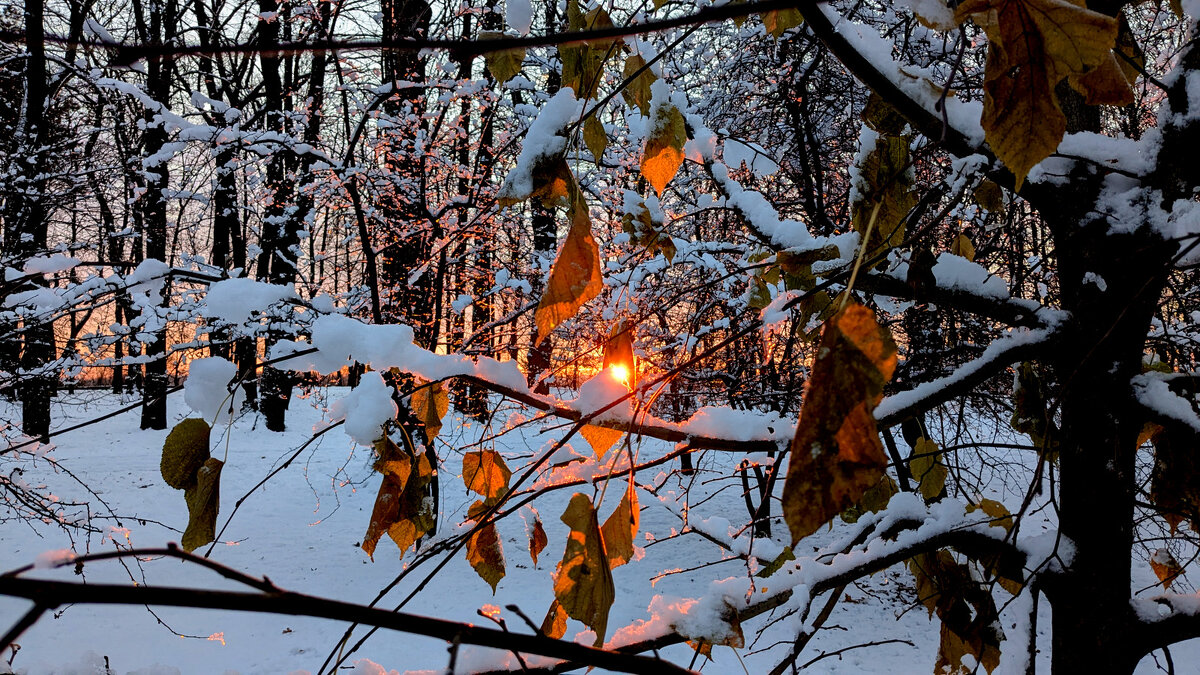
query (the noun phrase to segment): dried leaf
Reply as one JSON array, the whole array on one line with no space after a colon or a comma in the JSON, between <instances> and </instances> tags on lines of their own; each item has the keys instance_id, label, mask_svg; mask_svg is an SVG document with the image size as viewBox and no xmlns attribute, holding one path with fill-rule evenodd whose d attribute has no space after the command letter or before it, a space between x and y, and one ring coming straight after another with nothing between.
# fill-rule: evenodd
<instances>
[{"instance_id":1,"label":"dried leaf","mask_svg":"<svg viewBox=\"0 0 1200 675\"><path fill-rule=\"evenodd\" d=\"M604 545L610 568L615 568L628 562L634 554L634 542L638 529L640 514L637 497L632 485L629 485L618 507L603 524L601 531Z\"/></svg>"},{"instance_id":2,"label":"dried leaf","mask_svg":"<svg viewBox=\"0 0 1200 675\"><path fill-rule=\"evenodd\" d=\"M965 0L956 10L956 20L960 22L969 17L987 33L990 42L984 80L985 100L981 122L988 144L1016 177L1015 189L1019 190L1030 169L1057 149L1066 128L1066 120L1054 91L1056 85L1070 75L1081 75L1105 62L1116 41L1118 25L1116 19L1090 10L1069 0Z\"/></svg>"},{"instance_id":3,"label":"dried leaf","mask_svg":"<svg viewBox=\"0 0 1200 675\"><path fill-rule=\"evenodd\" d=\"M178 423L167 436L164 442L160 466L161 474L166 484L177 489L185 489L195 485L198 471L210 457L209 443L210 439L210 427L204 420L196 418L187 418Z\"/></svg>"},{"instance_id":4,"label":"dried leaf","mask_svg":"<svg viewBox=\"0 0 1200 675\"><path fill-rule=\"evenodd\" d=\"M904 241L906 217L919 201L917 194L911 188L909 136L880 135L874 139L874 145L858 166L857 197L852 204L852 223L859 235L866 236L870 232L866 246L867 256L874 256L899 245Z\"/></svg>"},{"instance_id":5,"label":"dried leaf","mask_svg":"<svg viewBox=\"0 0 1200 675\"><path fill-rule=\"evenodd\" d=\"M596 635L595 646L601 646L604 641L609 611L615 598L615 588L595 510L589 498L581 493L575 493L562 517L562 521L571 528L563 558L557 569L554 588L557 601L566 614L592 628Z\"/></svg>"},{"instance_id":6,"label":"dried leaf","mask_svg":"<svg viewBox=\"0 0 1200 675\"><path fill-rule=\"evenodd\" d=\"M397 480L399 472L391 472L384 475L374 506L369 526L361 547L372 557L378 542L385 532L400 549L401 555L422 536L432 529L436 521L436 506L427 493L426 487L433 479L433 470L426 455L422 453L410 459L411 467L405 482Z\"/></svg>"},{"instance_id":7,"label":"dried leaf","mask_svg":"<svg viewBox=\"0 0 1200 675\"><path fill-rule=\"evenodd\" d=\"M1191 520L1191 529L1200 531L1200 481L1195 479L1200 473L1200 459L1189 439L1167 427L1159 431L1153 438L1155 449L1155 462L1151 477L1151 500L1160 510L1160 514L1169 525L1173 535L1184 520Z\"/></svg>"},{"instance_id":8,"label":"dried leaf","mask_svg":"<svg viewBox=\"0 0 1200 675\"><path fill-rule=\"evenodd\" d=\"M195 474L195 484L185 490L185 497L189 514L188 525L182 537L181 544L184 550L190 552L215 540L216 532L215 528L219 509L219 485L223 462L214 458L208 458Z\"/></svg>"},{"instance_id":9,"label":"dried leaf","mask_svg":"<svg viewBox=\"0 0 1200 675\"><path fill-rule=\"evenodd\" d=\"M565 634L568 615L556 598L551 604L541 626L541 633L545 636L554 639L561 639Z\"/></svg>"},{"instance_id":10,"label":"dried leaf","mask_svg":"<svg viewBox=\"0 0 1200 675\"><path fill-rule=\"evenodd\" d=\"M896 481L885 473L880 477L879 481L865 492L861 500L856 504L847 508L839 516L844 522L854 523L866 513L875 513L885 509L892 496L899 492L899 487Z\"/></svg>"},{"instance_id":11,"label":"dried leaf","mask_svg":"<svg viewBox=\"0 0 1200 675\"><path fill-rule=\"evenodd\" d=\"M466 453L463 458L463 468L462 475L464 483L468 489L477 493L487 499L496 499L504 495L508 488L511 472L498 452L489 450Z\"/></svg>"},{"instance_id":12,"label":"dried leaf","mask_svg":"<svg viewBox=\"0 0 1200 675\"><path fill-rule=\"evenodd\" d=\"M514 48L486 53L484 57L487 68L498 84L507 82L520 73L526 53L525 48ZM492 31L480 31L479 40L487 40L505 37L504 33Z\"/></svg>"},{"instance_id":13,"label":"dried leaf","mask_svg":"<svg viewBox=\"0 0 1200 675\"><path fill-rule=\"evenodd\" d=\"M897 362L896 347L888 332L876 323L872 311L852 301L826 324L803 400L800 423L791 445L791 459L782 499L784 515L795 542L813 532L847 507L859 501L867 490L878 482L887 462L872 413L882 396L883 386L892 375Z\"/></svg>"},{"instance_id":14,"label":"dried leaf","mask_svg":"<svg viewBox=\"0 0 1200 675\"><path fill-rule=\"evenodd\" d=\"M599 248L592 235L590 217L585 199L572 178L569 188L571 203L569 211L571 225L564 243L553 266L543 294L535 313L535 319L538 329L535 344L539 345L558 325L575 314L581 306L599 294L603 288Z\"/></svg>"},{"instance_id":15,"label":"dried leaf","mask_svg":"<svg viewBox=\"0 0 1200 675\"><path fill-rule=\"evenodd\" d=\"M1119 18L1117 44L1100 65L1082 74L1072 74L1069 78L1070 85L1085 96L1085 104L1090 105L1103 105L1126 106L1134 101L1133 87L1140 73L1139 68L1144 68L1145 57L1136 40L1128 23L1122 14Z\"/></svg>"},{"instance_id":16,"label":"dried leaf","mask_svg":"<svg viewBox=\"0 0 1200 675\"><path fill-rule=\"evenodd\" d=\"M668 104L659 107L653 125L653 131L646 140L641 167L641 173L651 184L660 196L667 185L678 171L684 159L683 150L686 140L686 126L683 116L675 106Z\"/></svg>"},{"instance_id":17,"label":"dried leaf","mask_svg":"<svg viewBox=\"0 0 1200 675\"><path fill-rule=\"evenodd\" d=\"M775 10L764 13L763 18L764 26L768 33L778 40L788 29L800 26L803 22L803 16L799 10L794 8Z\"/></svg>"},{"instance_id":18,"label":"dried leaf","mask_svg":"<svg viewBox=\"0 0 1200 675\"><path fill-rule=\"evenodd\" d=\"M1001 502L991 499L985 498L980 500L978 505L968 505L966 512L970 513L978 509L991 518L990 526L1000 527L1009 532L1014 525L1012 515L1007 508Z\"/></svg>"},{"instance_id":19,"label":"dried leaf","mask_svg":"<svg viewBox=\"0 0 1200 675\"><path fill-rule=\"evenodd\" d=\"M995 182L989 179L983 179L974 190L973 197L976 202L987 211L995 213L1003 210L1004 206L1004 197L1002 188Z\"/></svg>"},{"instance_id":20,"label":"dried leaf","mask_svg":"<svg viewBox=\"0 0 1200 675\"><path fill-rule=\"evenodd\" d=\"M593 449L597 459L602 459L608 450L624 437L624 432L616 429L589 424L584 426L580 431L580 433Z\"/></svg>"},{"instance_id":21,"label":"dried leaf","mask_svg":"<svg viewBox=\"0 0 1200 675\"><path fill-rule=\"evenodd\" d=\"M548 543L548 539L542 524L540 518L535 518L533 527L529 537L529 550L533 564L537 565L539 555L544 550Z\"/></svg>"},{"instance_id":22,"label":"dried leaf","mask_svg":"<svg viewBox=\"0 0 1200 675\"><path fill-rule=\"evenodd\" d=\"M920 438L913 450L909 465L912 476L918 483L918 490L927 502L931 502L944 495L947 475L947 469L940 459L940 448L935 442L927 438Z\"/></svg>"},{"instance_id":23,"label":"dried leaf","mask_svg":"<svg viewBox=\"0 0 1200 675\"><path fill-rule=\"evenodd\" d=\"M637 106L641 111L643 115L648 115L651 98L651 86L659 78L648 68L630 82L622 91L623 98L629 106ZM623 70L623 75L626 80L631 77L647 64L645 59L638 54L632 54L626 59Z\"/></svg>"},{"instance_id":24,"label":"dried leaf","mask_svg":"<svg viewBox=\"0 0 1200 675\"><path fill-rule=\"evenodd\" d=\"M1029 435L1035 446L1042 452L1053 454L1057 451L1058 443L1057 439L1058 431L1056 424L1050 417L1046 402L1046 395L1043 382L1033 362L1023 362L1017 369L1016 386L1013 393L1013 413L1009 422L1014 430Z\"/></svg>"},{"instance_id":25,"label":"dried leaf","mask_svg":"<svg viewBox=\"0 0 1200 675\"><path fill-rule=\"evenodd\" d=\"M951 254L967 259L969 261L974 261L975 257L975 248L973 243L969 237L965 234L960 233L955 238L952 243L950 250Z\"/></svg>"},{"instance_id":26,"label":"dried leaf","mask_svg":"<svg viewBox=\"0 0 1200 675\"><path fill-rule=\"evenodd\" d=\"M479 576L489 584L495 594L499 582L505 575L505 562L502 544L498 536L494 523L488 523L469 537L466 546L466 553L468 561Z\"/></svg>"},{"instance_id":27,"label":"dried leaf","mask_svg":"<svg viewBox=\"0 0 1200 675\"><path fill-rule=\"evenodd\" d=\"M585 121L583 127L583 140L598 164L602 159L608 142L607 134L602 123L598 119L596 114L591 114Z\"/></svg>"},{"instance_id":28,"label":"dried leaf","mask_svg":"<svg viewBox=\"0 0 1200 675\"><path fill-rule=\"evenodd\" d=\"M872 92L869 97L861 115L864 122L871 129L881 134L895 136L901 136L908 125L908 120L879 94Z\"/></svg>"},{"instance_id":29,"label":"dried leaf","mask_svg":"<svg viewBox=\"0 0 1200 675\"><path fill-rule=\"evenodd\" d=\"M1172 584L1182 571L1182 568L1170 551L1164 548L1160 548L1155 551L1149 561L1151 567L1157 577L1165 589L1169 590Z\"/></svg>"},{"instance_id":30,"label":"dried leaf","mask_svg":"<svg viewBox=\"0 0 1200 675\"><path fill-rule=\"evenodd\" d=\"M448 411L449 405L448 393L442 381L431 385L418 387L411 396L411 407L418 420L424 425L427 438L432 443L439 433L442 426L442 420Z\"/></svg>"}]
</instances>

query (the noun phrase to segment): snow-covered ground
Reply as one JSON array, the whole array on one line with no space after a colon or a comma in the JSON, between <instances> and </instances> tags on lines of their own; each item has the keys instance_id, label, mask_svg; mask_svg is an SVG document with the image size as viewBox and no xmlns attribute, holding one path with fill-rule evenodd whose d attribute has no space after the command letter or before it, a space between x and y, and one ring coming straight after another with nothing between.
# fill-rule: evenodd
<instances>
[{"instance_id":1,"label":"snow-covered ground","mask_svg":"<svg viewBox=\"0 0 1200 675\"><path fill-rule=\"evenodd\" d=\"M380 479L371 469L371 449L355 446L339 429L313 442L296 461L247 498L211 555L215 560L253 575L266 575L283 589L366 604L412 560L412 551L402 560L389 540L381 541L373 563L360 548ZM18 673L116 673L163 674L316 672L344 632L343 624L310 618L155 607L71 606L46 616L22 637L11 667ZM182 493L163 484L159 469L161 444L167 432L140 431L136 410L56 438L51 456L93 488L92 513L119 517L94 519L103 534L71 537L53 525L0 522L0 572L29 563L45 552L74 546L80 552L110 550L117 546L156 547L179 539L188 516ZM639 543L645 554L614 571L617 594L610 616L608 634L650 617L650 602L703 596L714 581L749 574L745 563L695 533L684 533L675 497L690 485L690 517L714 527L744 519L740 484L732 470L741 458L711 451L700 457L697 476L669 475L676 462L639 475L640 483L660 485L661 502L643 491ZM914 599L912 578L901 566L849 587L826 624L797 661L817 673L932 673L940 627ZM529 559L526 518L516 514L499 524L508 570L495 595L459 553L404 609L412 613L491 625L476 612L486 605L516 605L539 623L553 597L551 573L562 554L566 529L559 519L574 489L546 494L535 503L550 540L537 565ZM228 456L222 476L220 525L238 500L323 426L321 410L346 392L332 388L306 400L293 400L286 433L270 433L253 414L240 417L225 438L213 442L214 457ZM445 672L450 656L444 642L381 630L347 661L360 673ZM473 499L460 481L462 447L502 430L502 423L486 426L451 412L439 440L442 520L438 539L456 531ZM766 673L786 654L796 623L780 620L759 635L771 615L746 621L747 648L714 647L712 663L700 658L694 666L710 673ZM96 562L85 567L86 581L246 590L207 571L173 560ZM494 442L515 474L548 442L564 433L556 423L524 424ZM90 419L129 403L104 393L86 392L60 398L55 410L57 427ZM43 460L22 463L26 483L44 483L63 500L87 498L85 490ZM458 654L456 673L492 667L509 659L506 653L463 647ZM389 593L380 605L392 608L434 567L426 564ZM26 602L0 597L0 632L25 611ZM1042 602L1040 669L1048 671L1048 607ZM180 420L191 413L180 392L169 399L171 420ZM686 666L693 650L683 645L664 649L663 656ZM846 525L805 539L805 545L819 546L840 537ZM1176 648L1175 665L1200 663L1200 649ZM69 569L35 571L36 576L80 581ZM671 449L658 441L641 443L642 458ZM601 519L616 506L620 491L609 490L601 508ZM511 630L526 630L517 615L504 611ZM579 437L571 445L587 455L587 444ZM571 621L566 638L585 628ZM782 544L787 529L780 524L774 531ZM1146 660L1140 671L1155 672L1154 661Z\"/></svg>"}]
</instances>

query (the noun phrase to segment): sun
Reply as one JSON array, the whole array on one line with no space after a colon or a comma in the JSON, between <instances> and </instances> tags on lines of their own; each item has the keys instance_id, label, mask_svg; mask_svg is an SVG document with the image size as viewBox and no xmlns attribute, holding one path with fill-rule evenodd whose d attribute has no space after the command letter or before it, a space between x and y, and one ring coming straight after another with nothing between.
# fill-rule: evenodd
<instances>
[{"instance_id":1,"label":"sun","mask_svg":"<svg viewBox=\"0 0 1200 675\"><path fill-rule=\"evenodd\" d=\"M609 367L609 371L614 378L629 387L630 376L629 369L625 364L611 364Z\"/></svg>"}]
</instances>

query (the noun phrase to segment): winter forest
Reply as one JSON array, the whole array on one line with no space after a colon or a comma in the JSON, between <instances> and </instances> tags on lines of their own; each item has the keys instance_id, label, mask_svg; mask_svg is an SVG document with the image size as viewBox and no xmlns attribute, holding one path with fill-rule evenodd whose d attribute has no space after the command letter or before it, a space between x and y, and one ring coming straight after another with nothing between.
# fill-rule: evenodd
<instances>
[{"instance_id":1,"label":"winter forest","mask_svg":"<svg viewBox=\"0 0 1200 675\"><path fill-rule=\"evenodd\" d=\"M6 0L0 17L0 672L25 673L634 673L1200 673L1200 209L1200 0L1027 0L607 0Z\"/></svg>"}]
</instances>

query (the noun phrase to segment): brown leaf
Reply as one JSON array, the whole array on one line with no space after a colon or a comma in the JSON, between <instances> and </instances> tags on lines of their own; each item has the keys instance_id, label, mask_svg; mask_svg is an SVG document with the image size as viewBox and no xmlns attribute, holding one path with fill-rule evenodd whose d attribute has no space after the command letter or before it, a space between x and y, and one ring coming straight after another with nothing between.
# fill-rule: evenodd
<instances>
[{"instance_id":1,"label":"brown leaf","mask_svg":"<svg viewBox=\"0 0 1200 675\"><path fill-rule=\"evenodd\" d=\"M196 473L195 484L185 490L185 498L189 513L188 525L182 537L181 544L184 550L189 552L215 540L215 529L219 508L219 485L223 462L214 458L208 458Z\"/></svg>"},{"instance_id":2,"label":"brown leaf","mask_svg":"<svg viewBox=\"0 0 1200 675\"><path fill-rule=\"evenodd\" d=\"M1083 74L1107 61L1117 35L1117 19L1087 9L1069 0L965 0L956 10L956 20L960 22L969 17L987 33L990 42L984 80L985 100L981 122L988 144L1016 177L1015 189L1019 190L1029 170L1056 149L1066 129L1066 121L1054 91L1056 85L1069 76Z\"/></svg>"},{"instance_id":3,"label":"brown leaf","mask_svg":"<svg viewBox=\"0 0 1200 675\"><path fill-rule=\"evenodd\" d=\"M511 472L499 453L490 450L465 453L463 460L463 481L467 488L481 495L486 499L495 499L504 495L507 490Z\"/></svg>"},{"instance_id":4,"label":"brown leaf","mask_svg":"<svg viewBox=\"0 0 1200 675\"><path fill-rule=\"evenodd\" d=\"M877 483L887 463L872 412L882 397L883 384L891 377L896 365L896 347L887 331L876 324L871 310L852 302L826 324L805 393L797 433L791 444L791 458L782 498L783 512L795 542L813 532L847 507L859 501L867 490Z\"/></svg>"},{"instance_id":5,"label":"brown leaf","mask_svg":"<svg viewBox=\"0 0 1200 675\"><path fill-rule=\"evenodd\" d=\"M597 163L601 161L608 143L608 137L603 125L597 117L597 114L589 115L583 125L583 139L590 153L591 152Z\"/></svg>"},{"instance_id":6,"label":"brown leaf","mask_svg":"<svg viewBox=\"0 0 1200 675\"><path fill-rule=\"evenodd\" d=\"M592 628L596 634L595 646L601 646L604 641L609 611L615 598L615 588L595 510L589 498L581 493L575 493L561 519L571 528L563 558L557 569L554 588L557 601L566 614Z\"/></svg>"},{"instance_id":7,"label":"brown leaf","mask_svg":"<svg viewBox=\"0 0 1200 675\"><path fill-rule=\"evenodd\" d=\"M539 555L544 550L548 543L548 539L540 519L535 516L534 524L531 532L529 536L529 551L534 565L537 565Z\"/></svg>"},{"instance_id":8,"label":"brown leaf","mask_svg":"<svg viewBox=\"0 0 1200 675\"><path fill-rule=\"evenodd\" d=\"M684 158L683 149L686 142L686 126L683 116L674 105L667 104L659 107L653 124L653 131L646 140L641 167L641 173L651 184L660 196L667 185L675 175L682 164Z\"/></svg>"},{"instance_id":9,"label":"brown leaf","mask_svg":"<svg viewBox=\"0 0 1200 675\"><path fill-rule=\"evenodd\" d=\"M940 459L940 449L935 442L927 438L920 438L913 450L913 454L909 464L911 474L918 483L918 490L927 502L931 502L944 495L947 475L947 469Z\"/></svg>"},{"instance_id":10,"label":"brown leaf","mask_svg":"<svg viewBox=\"0 0 1200 675\"><path fill-rule=\"evenodd\" d=\"M177 489L185 489L195 485L198 471L210 457L210 428L206 421L196 418L187 418L178 423L167 436L164 442L160 464L160 472L167 485Z\"/></svg>"},{"instance_id":11,"label":"brown leaf","mask_svg":"<svg viewBox=\"0 0 1200 675\"><path fill-rule=\"evenodd\" d=\"M803 20L803 16L799 10L794 8L775 10L767 12L763 14L763 20L764 26L768 33L778 40L788 29L796 27L802 24Z\"/></svg>"},{"instance_id":12,"label":"brown leaf","mask_svg":"<svg viewBox=\"0 0 1200 675\"><path fill-rule=\"evenodd\" d=\"M488 53L484 55L487 68L498 84L507 82L520 73L526 53L525 48L513 48ZM478 39L487 40L505 37L504 33L492 31L480 31Z\"/></svg>"},{"instance_id":13,"label":"brown leaf","mask_svg":"<svg viewBox=\"0 0 1200 675\"><path fill-rule=\"evenodd\" d=\"M606 553L611 569L624 564L632 558L634 551L634 539L637 533L640 514L637 497L632 485L629 485L618 507L604 523L601 530Z\"/></svg>"},{"instance_id":14,"label":"brown leaf","mask_svg":"<svg viewBox=\"0 0 1200 675\"><path fill-rule=\"evenodd\" d=\"M1184 520L1190 520L1192 529L1200 532L1200 523L1196 523L1200 515L1200 481L1195 479L1200 473L1200 457L1187 437L1179 434L1168 427L1160 430L1153 438L1155 449L1155 462L1151 477L1151 500L1160 510L1160 514L1169 525L1173 535Z\"/></svg>"},{"instance_id":15,"label":"brown leaf","mask_svg":"<svg viewBox=\"0 0 1200 675\"><path fill-rule=\"evenodd\" d=\"M559 324L573 316L581 306L599 294L603 288L599 248L592 235L590 217L586 200L572 179L570 187L571 203L569 211L571 225L564 243L553 266L543 294L535 313L535 319L538 329L535 344L539 345Z\"/></svg>"},{"instance_id":16,"label":"brown leaf","mask_svg":"<svg viewBox=\"0 0 1200 675\"><path fill-rule=\"evenodd\" d=\"M650 69L646 69L631 81L622 91L623 98L629 106L637 106L641 111L643 115L648 115L651 98L651 86L658 78ZM626 60L623 69L623 76L627 79L631 77L646 64L645 59L638 54L631 54Z\"/></svg>"},{"instance_id":17,"label":"brown leaf","mask_svg":"<svg viewBox=\"0 0 1200 675\"><path fill-rule=\"evenodd\" d=\"M1003 210L1004 206L1004 198L1002 188L995 182L989 179L983 179L975 189L973 196L974 200L982 207L986 210L994 213Z\"/></svg>"},{"instance_id":18,"label":"brown leaf","mask_svg":"<svg viewBox=\"0 0 1200 675\"><path fill-rule=\"evenodd\" d=\"M1069 78L1070 85L1084 95L1086 104L1124 106L1134 102L1133 87L1139 75L1139 66L1144 68L1145 58L1125 18L1121 14L1119 21L1117 44L1107 57L1099 66L1081 74L1072 74Z\"/></svg>"},{"instance_id":19,"label":"brown leaf","mask_svg":"<svg viewBox=\"0 0 1200 675\"><path fill-rule=\"evenodd\" d=\"M873 256L903 243L905 231L905 219L918 202L917 193L911 189L909 136L879 135L858 168L857 198L852 204L852 223L859 235L866 236L870 232L866 245L867 255Z\"/></svg>"},{"instance_id":20,"label":"brown leaf","mask_svg":"<svg viewBox=\"0 0 1200 675\"><path fill-rule=\"evenodd\" d=\"M1165 589L1169 590L1172 584L1182 571L1182 568L1170 551L1164 548L1160 548L1155 551L1149 561L1151 567L1157 577Z\"/></svg>"},{"instance_id":21,"label":"brown leaf","mask_svg":"<svg viewBox=\"0 0 1200 675\"><path fill-rule=\"evenodd\" d=\"M505 575L505 562L502 544L498 536L494 523L488 523L469 537L466 546L467 559L478 575L492 587L494 595L498 584Z\"/></svg>"},{"instance_id":22,"label":"brown leaf","mask_svg":"<svg viewBox=\"0 0 1200 675\"><path fill-rule=\"evenodd\" d=\"M435 525L436 507L426 493L426 487L433 479L432 467L425 453L410 459L411 467L405 482L400 482L398 478L401 472L394 471L385 474L376 499L368 529L362 544L362 549L372 557L379 539L386 533L400 549L401 555Z\"/></svg>"},{"instance_id":23,"label":"brown leaf","mask_svg":"<svg viewBox=\"0 0 1200 675\"><path fill-rule=\"evenodd\" d=\"M950 250L951 254L967 259L969 261L974 261L975 257L975 248L970 238L965 234L960 233L955 238L952 243Z\"/></svg>"},{"instance_id":24,"label":"brown leaf","mask_svg":"<svg viewBox=\"0 0 1200 675\"><path fill-rule=\"evenodd\" d=\"M624 432L611 428L588 424L581 429L580 433L593 449L597 459L602 459L608 450L624 437Z\"/></svg>"}]
</instances>

